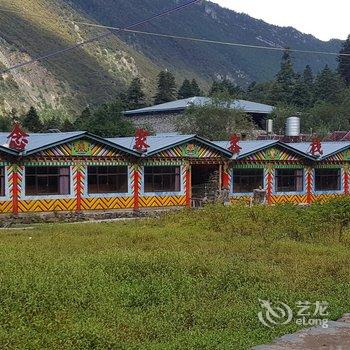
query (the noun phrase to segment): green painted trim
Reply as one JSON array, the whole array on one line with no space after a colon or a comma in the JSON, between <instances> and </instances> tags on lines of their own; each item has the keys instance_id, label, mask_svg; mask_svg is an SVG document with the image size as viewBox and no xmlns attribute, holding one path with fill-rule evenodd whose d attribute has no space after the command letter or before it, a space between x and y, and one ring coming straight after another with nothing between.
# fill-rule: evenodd
<instances>
[{"instance_id":1,"label":"green painted trim","mask_svg":"<svg viewBox=\"0 0 350 350\"><path fill-rule=\"evenodd\" d=\"M266 166L266 164L236 164L238 165L234 165L230 168L235 169L264 169Z\"/></svg>"},{"instance_id":2,"label":"green painted trim","mask_svg":"<svg viewBox=\"0 0 350 350\"><path fill-rule=\"evenodd\" d=\"M341 168L340 169L344 168L344 164L317 164L313 167L314 169L321 168L337 169Z\"/></svg>"},{"instance_id":3,"label":"green painted trim","mask_svg":"<svg viewBox=\"0 0 350 350\"><path fill-rule=\"evenodd\" d=\"M22 164L25 166L69 166L74 165L73 159L71 162L57 161L51 161L39 162L41 161L34 162L36 161L30 162L26 162Z\"/></svg>"},{"instance_id":4,"label":"green painted trim","mask_svg":"<svg viewBox=\"0 0 350 350\"><path fill-rule=\"evenodd\" d=\"M159 166L163 165L168 166L178 166L185 165L185 162L183 161L171 160L172 159L168 160L148 160L142 163L143 166L152 166L154 165Z\"/></svg>"}]
</instances>

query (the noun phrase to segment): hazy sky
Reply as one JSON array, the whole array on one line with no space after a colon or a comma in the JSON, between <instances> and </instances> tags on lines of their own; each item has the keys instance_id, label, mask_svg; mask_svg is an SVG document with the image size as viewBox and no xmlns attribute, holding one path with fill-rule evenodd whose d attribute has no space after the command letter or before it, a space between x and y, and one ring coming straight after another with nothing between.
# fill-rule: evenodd
<instances>
[{"instance_id":1,"label":"hazy sky","mask_svg":"<svg viewBox=\"0 0 350 350\"><path fill-rule=\"evenodd\" d=\"M255 18L262 19L269 23L281 26L292 26L301 31L313 35L322 40L327 40L334 38L345 39L350 33L350 23L349 19L350 5L350 0L334 0L330 1L322 0L226 0L210 0L219 4L224 7L230 8L238 12L244 12Z\"/></svg>"}]
</instances>

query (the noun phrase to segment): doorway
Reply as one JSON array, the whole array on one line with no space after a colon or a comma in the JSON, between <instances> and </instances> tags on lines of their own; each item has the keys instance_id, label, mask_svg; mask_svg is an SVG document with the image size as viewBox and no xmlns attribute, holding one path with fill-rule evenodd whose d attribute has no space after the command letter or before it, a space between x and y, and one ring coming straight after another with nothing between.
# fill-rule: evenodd
<instances>
[{"instance_id":1,"label":"doorway","mask_svg":"<svg viewBox=\"0 0 350 350\"><path fill-rule=\"evenodd\" d=\"M191 180L192 202L192 206L200 206L204 200L209 201L214 201L216 198L220 189L220 166L217 164L195 164L191 166Z\"/></svg>"}]
</instances>

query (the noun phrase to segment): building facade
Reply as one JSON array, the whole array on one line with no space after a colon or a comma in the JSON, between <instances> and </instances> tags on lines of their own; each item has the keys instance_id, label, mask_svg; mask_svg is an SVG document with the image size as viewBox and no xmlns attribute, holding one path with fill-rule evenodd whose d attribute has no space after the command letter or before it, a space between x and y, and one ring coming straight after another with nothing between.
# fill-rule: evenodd
<instances>
[{"instance_id":1,"label":"building facade","mask_svg":"<svg viewBox=\"0 0 350 350\"><path fill-rule=\"evenodd\" d=\"M135 126L141 128L145 127L153 130L157 133L167 133L176 132L178 124L182 120L187 109L191 106L203 106L211 103L212 99L205 97L193 97L191 98L183 99L135 110L126 111L123 113L126 120L132 121ZM234 100L231 104L231 108L236 109L240 109L250 115L257 128L265 129L265 120L268 115L273 112L273 107L265 104L242 100Z\"/></svg>"},{"instance_id":2,"label":"building facade","mask_svg":"<svg viewBox=\"0 0 350 350\"><path fill-rule=\"evenodd\" d=\"M234 155L229 149L230 143L226 141L212 142L195 135L151 136L147 138L148 147L146 153L134 150L135 138L120 138L106 139L84 132L71 132L73 133L29 134L28 144L23 152L10 148L7 144L8 134L0 133L0 214L13 214L68 211L77 212L100 210L140 210L152 208L177 207L191 207L195 196L201 196L195 190L202 187L205 193L208 182L213 175L217 176L217 190L224 188L228 190L232 201L251 198L254 189L261 188L266 190L266 200L269 204L284 203L306 204L336 196L349 194L350 142L326 142L322 144L323 155L315 156L309 153L309 143L286 144L279 141L269 140L240 142L240 151Z\"/></svg>"}]
</instances>

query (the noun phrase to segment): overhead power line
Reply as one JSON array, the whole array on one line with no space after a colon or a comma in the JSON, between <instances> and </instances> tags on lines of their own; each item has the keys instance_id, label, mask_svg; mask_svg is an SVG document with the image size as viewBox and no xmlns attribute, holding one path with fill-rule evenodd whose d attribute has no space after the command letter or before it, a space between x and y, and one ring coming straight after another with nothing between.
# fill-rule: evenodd
<instances>
[{"instance_id":1,"label":"overhead power line","mask_svg":"<svg viewBox=\"0 0 350 350\"><path fill-rule=\"evenodd\" d=\"M90 43L107 37L114 33L110 31L98 35L62 49L57 50L38 57L33 59L7 68L0 72L3 73L29 65L39 61L45 60L58 55L63 54L70 51ZM142 20L130 25L123 28L118 29L117 31L128 30L140 25L145 24L154 20L171 14L172 13L179 11L188 7L200 1L201 0L191 0L183 4L163 11L157 14L153 15L146 19Z\"/></svg>"},{"instance_id":2,"label":"overhead power line","mask_svg":"<svg viewBox=\"0 0 350 350\"><path fill-rule=\"evenodd\" d=\"M335 56L350 56L350 54L345 53L341 54L336 52L321 51L305 50L280 47L266 46L247 44L214 40L199 38L166 34L144 31L135 30L131 29L122 29L122 28L85 22L69 20L71 22L77 24L94 27L102 28L119 31L129 32L131 33L147 35L173 39L191 41L212 44L240 47L247 48L260 49L278 51L283 51L287 50L291 52L314 54L330 55Z\"/></svg>"}]
</instances>

